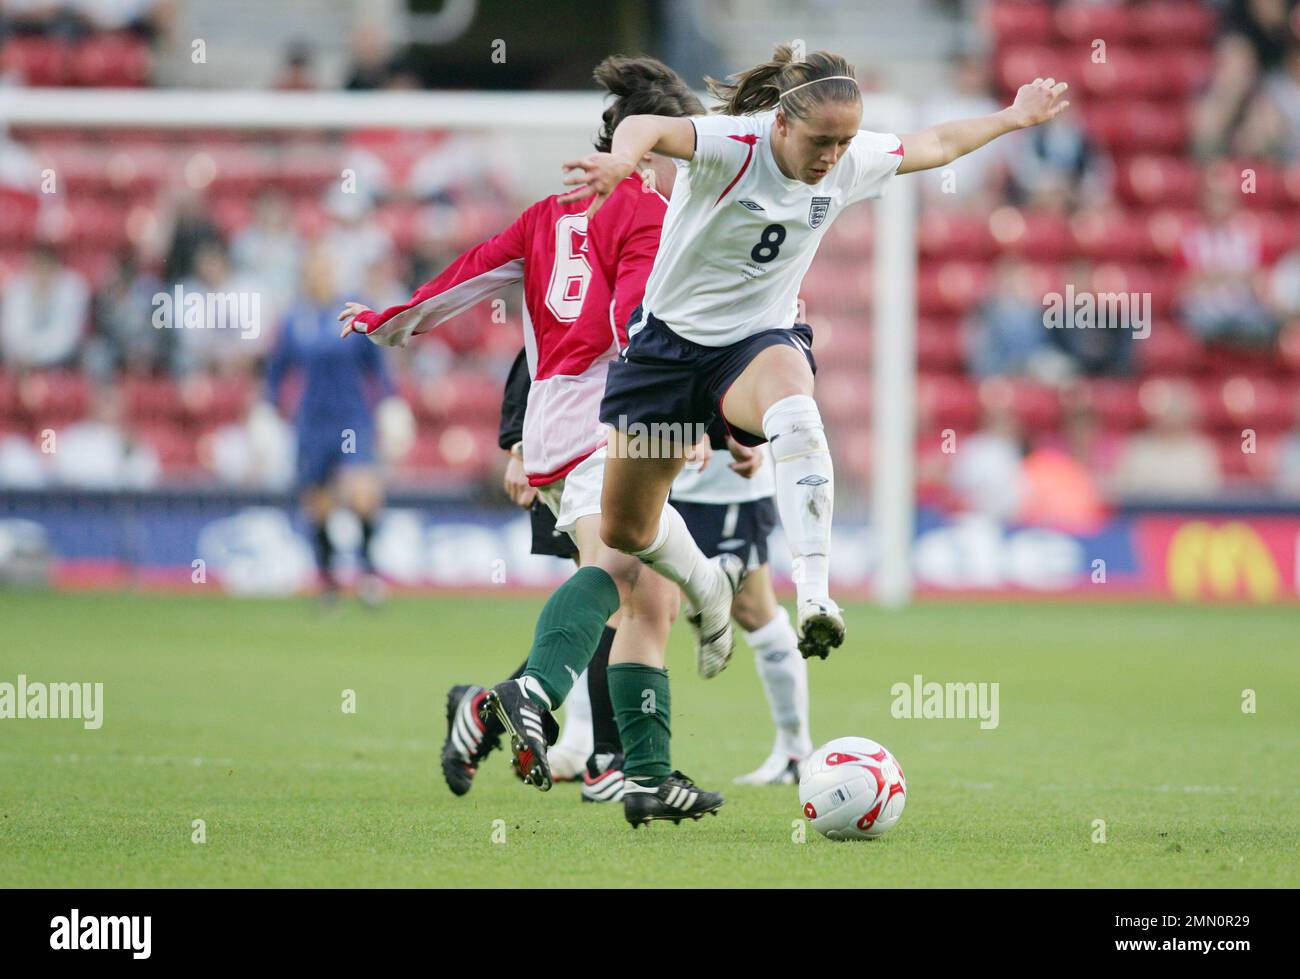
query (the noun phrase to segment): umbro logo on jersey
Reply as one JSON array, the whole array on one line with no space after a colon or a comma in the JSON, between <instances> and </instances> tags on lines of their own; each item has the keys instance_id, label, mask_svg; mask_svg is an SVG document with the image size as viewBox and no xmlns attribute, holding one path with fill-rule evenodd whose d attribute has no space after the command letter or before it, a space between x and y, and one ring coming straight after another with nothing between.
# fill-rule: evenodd
<instances>
[{"instance_id":1,"label":"umbro logo on jersey","mask_svg":"<svg viewBox=\"0 0 1300 979\"><path fill-rule=\"evenodd\" d=\"M811 200L809 218L809 224L811 228L816 229L821 226L827 216L831 202L831 198L824 196L814 196Z\"/></svg>"},{"instance_id":2,"label":"umbro logo on jersey","mask_svg":"<svg viewBox=\"0 0 1300 979\"><path fill-rule=\"evenodd\" d=\"M744 199L739 199L738 203L747 208L753 211L762 211L764 210L763 206L753 201Z\"/></svg>"},{"instance_id":3,"label":"umbro logo on jersey","mask_svg":"<svg viewBox=\"0 0 1300 979\"><path fill-rule=\"evenodd\" d=\"M819 486L828 483L828 479L819 475L812 474L797 481L797 485Z\"/></svg>"}]
</instances>

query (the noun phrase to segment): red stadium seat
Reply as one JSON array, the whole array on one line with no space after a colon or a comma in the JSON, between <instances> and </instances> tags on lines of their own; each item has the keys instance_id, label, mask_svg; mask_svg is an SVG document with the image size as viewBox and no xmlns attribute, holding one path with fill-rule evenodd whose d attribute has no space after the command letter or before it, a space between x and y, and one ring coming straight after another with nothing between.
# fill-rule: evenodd
<instances>
[{"instance_id":1,"label":"red stadium seat","mask_svg":"<svg viewBox=\"0 0 1300 979\"><path fill-rule=\"evenodd\" d=\"M872 477L873 449L873 437L870 428L857 427L852 429L833 432L831 436L831 449L837 470L842 467L848 477L863 485L869 485Z\"/></svg>"},{"instance_id":2,"label":"red stadium seat","mask_svg":"<svg viewBox=\"0 0 1300 979\"><path fill-rule=\"evenodd\" d=\"M179 395L174 384L169 378L131 377L124 380L123 387L127 418L133 422L148 425L156 425L165 421L175 422L181 416Z\"/></svg>"},{"instance_id":3,"label":"red stadium seat","mask_svg":"<svg viewBox=\"0 0 1300 979\"><path fill-rule=\"evenodd\" d=\"M1242 159L1234 161L1229 166L1240 176L1241 201L1247 208L1271 210L1287 204L1287 196L1285 191L1283 170L1267 161Z\"/></svg>"},{"instance_id":4,"label":"red stadium seat","mask_svg":"<svg viewBox=\"0 0 1300 979\"><path fill-rule=\"evenodd\" d=\"M84 417L89 404L89 384L84 376L68 371L46 371L25 376L19 382L17 388L19 414L26 417L31 428L39 431L46 427L57 428Z\"/></svg>"},{"instance_id":5,"label":"red stadium seat","mask_svg":"<svg viewBox=\"0 0 1300 979\"><path fill-rule=\"evenodd\" d=\"M276 181L289 193L319 195L326 186L339 178L341 167L336 150L327 144L299 139L286 145L279 157Z\"/></svg>"},{"instance_id":6,"label":"red stadium seat","mask_svg":"<svg viewBox=\"0 0 1300 979\"><path fill-rule=\"evenodd\" d=\"M816 380L816 393L818 401L829 423L860 427L871 412L871 388L866 370L840 369L832 371L820 371Z\"/></svg>"},{"instance_id":7,"label":"red stadium seat","mask_svg":"<svg viewBox=\"0 0 1300 979\"><path fill-rule=\"evenodd\" d=\"M1011 393L1011 406L1027 431L1033 435L1053 431L1059 426L1061 415L1061 406L1059 392L1055 389L1038 383L1020 380L1010 381Z\"/></svg>"},{"instance_id":8,"label":"red stadium seat","mask_svg":"<svg viewBox=\"0 0 1300 979\"><path fill-rule=\"evenodd\" d=\"M1136 215L1117 209L1104 210L1090 208L1082 210L1071 219L1070 224L1074 248L1081 255L1096 259L1111 258L1121 260L1155 260L1159 256L1146 222Z\"/></svg>"},{"instance_id":9,"label":"red stadium seat","mask_svg":"<svg viewBox=\"0 0 1300 979\"><path fill-rule=\"evenodd\" d=\"M1208 49L1217 28L1217 17L1208 5L1190 0L1145 0L1145 2L1124 7L1125 16L1131 19L1135 36L1150 44L1169 47L1185 45Z\"/></svg>"},{"instance_id":10,"label":"red stadium seat","mask_svg":"<svg viewBox=\"0 0 1300 979\"><path fill-rule=\"evenodd\" d=\"M1156 103L1117 101L1081 106L1086 129L1101 145L1111 150L1138 149L1171 153L1183 151L1187 143L1189 128L1186 108L1180 105L1171 110Z\"/></svg>"},{"instance_id":11,"label":"red stadium seat","mask_svg":"<svg viewBox=\"0 0 1300 979\"><path fill-rule=\"evenodd\" d=\"M253 215L253 202L247 194L242 193L226 194L212 198L209 208L213 220L224 235L229 239L235 236L251 222Z\"/></svg>"},{"instance_id":12,"label":"red stadium seat","mask_svg":"<svg viewBox=\"0 0 1300 979\"><path fill-rule=\"evenodd\" d=\"M124 203L113 197L102 197L70 198L66 205L69 221L70 240L85 245L93 245L101 249L118 249L127 243L126 210Z\"/></svg>"},{"instance_id":13,"label":"red stadium seat","mask_svg":"<svg viewBox=\"0 0 1300 979\"><path fill-rule=\"evenodd\" d=\"M982 412L974 383L967 378L928 374L919 376L917 389L920 415L928 419L929 425L937 429L951 428L960 432L969 432L977 425Z\"/></svg>"},{"instance_id":14,"label":"red stadium seat","mask_svg":"<svg viewBox=\"0 0 1300 979\"><path fill-rule=\"evenodd\" d=\"M1101 421L1104 428L1119 431L1126 431L1142 426L1145 421L1138 394L1138 386L1130 380L1117 378L1095 378L1080 382L1079 399L1082 404L1095 412Z\"/></svg>"},{"instance_id":15,"label":"red stadium seat","mask_svg":"<svg viewBox=\"0 0 1300 979\"><path fill-rule=\"evenodd\" d=\"M1074 0L1060 5L1055 11L1054 24L1060 36L1073 43L1087 43L1098 38L1104 38L1109 47L1118 48L1131 40L1133 35L1133 21L1127 8L1119 5L1102 5Z\"/></svg>"},{"instance_id":16,"label":"red stadium seat","mask_svg":"<svg viewBox=\"0 0 1300 979\"><path fill-rule=\"evenodd\" d=\"M997 209L990 215L989 224L991 236L1005 252L1043 260L1057 260L1070 253L1072 241L1068 219L1064 215L1017 208L1007 205Z\"/></svg>"},{"instance_id":17,"label":"red stadium seat","mask_svg":"<svg viewBox=\"0 0 1300 979\"><path fill-rule=\"evenodd\" d=\"M404 252L411 248L417 236L417 214L409 204L399 203L385 206L378 209L375 215L376 219L392 239L395 248Z\"/></svg>"},{"instance_id":18,"label":"red stadium seat","mask_svg":"<svg viewBox=\"0 0 1300 979\"><path fill-rule=\"evenodd\" d=\"M827 366L862 372L869 371L873 352L871 331L865 319L850 315L840 315L835 317L811 316L814 335L813 351L819 363Z\"/></svg>"},{"instance_id":19,"label":"red stadium seat","mask_svg":"<svg viewBox=\"0 0 1300 979\"><path fill-rule=\"evenodd\" d=\"M1200 343L1179 324L1166 318L1162 318L1153 324L1150 335L1136 345L1135 350L1138 365L1143 374L1159 374L1185 376L1194 373L1203 363L1204 351Z\"/></svg>"},{"instance_id":20,"label":"red stadium seat","mask_svg":"<svg viewBox=\"0 0 1300 979\"><path fill-rule=\"evenodd\" d=\"M1238 375L1206 382L1203 392L1203 402L1207 407L1206 423L1234 430L1245 428L1268 430L1284 427L1290 421L1291 407L1275 382L1266 377Z\"/></svg>"},{"instance_id":21,"label":"red stadium seat","mask_svg":"<svg viewBox=\"0 0 1300 979\"><path fill-rule=\"evenodd\" d=\"M987 219L980 215L936 210L925 213L921 219L918 232L920 254L938 259L979 259L991 257L997 251L997 244L990 233Z\"/></svg>"},{"instance_id":22,"label":"red stadium seat","mask_svg":"<svg viewBox=\"0 0 1300 979\"><path fill-rule=\"evenodd\" d=\"M1177 93L1180 87L1180 77L1166 74L1159 63L1153 60L1144 52L1127 51L1116 47L1108 48L1104 61L1090 62L1086 70L1078 73L1078 88L1093 100L1108 99L1128 100L1137 99L1154 99ZM1074 78L1066 78L1071 84L1074 89ZM1097 38L1105 36L1094 34L1089 36ZM1107 42L1114 43L1111 38L1106 37Z\"/></svg>"},{"instance_id":23,"label":"red stadium seat","mask_svg":"<svg viewBox=\"0 0 1300 979\"><path fill-rule=\"evenodd\" d=\"M1033 0L996 0L988 9L988 24L990 32L997 43L1022 42L1033 42L1046 43L1052 39L1054 27L1050 5Z\"/></svg>"},{"instance_id":24,"label":"red stadium seat","mask_svg":"<svg viewBox=\"0 0 1300 979\"><path fill-rule=\"evenodd\" d=\"M998 54L995 75L998 82L1007 93L1013 92L1021 85L1038 77L1052 77L1065 80L1078 76L1087 63L1086 54L1040 45L1023 45L1004 49Z\"/></svg>"},{"instance_id":25,"label":"red stadium seat","mask_svg":"<svg viewBox=\"0 0 1300 979\"><path fill-rule=\"evenodd\" d=\"M964 313L978 303L984 294L988 277L988 269L986 264L951 261L943 263L926 262L921 265L918 275L918 310L920 314L943 313Z\"/></svg>"},{"instance_id":26,"label":"red stadium seat","mask_svg":"<svg viewBox=\"0 0 1300 979\"><path fill-rule=\"evenodd\" d=\"M70 56L71 82L88 87L138 87L148 84L151 76L153 60L151 51L145 42L128 34L110 33L90 38L78 45Z\"/></svg>"},{"instance_id":27,"label":"red stadium seat","mask_svg":"<svg viewBox=\"0 0 1300 979\"><path fill-rule=\"evenodd\" d=\"M1208 84L1213 72L1214 64L1214 52L1210 45L1178 48L1171 50L1156 50L1149 52L1152 58L1169 77L1176 80L1176 91L1189 98L1199 94Z\"/></svg>"},{"instance_id":28,"label":"red stadium seat","mask_svg":"<svg viewBox=\"0 0 1300 979\"><path fill-rule=\"evenodd\" d=\"M160 462L165 472L174 475L181 475L193 472L198 467L197 440L187 431L174 425L163 423L162 424L142 425L136 429L136 434L157 453Z\"/></svg>"},{"instance_id":29,"label":"red stadium seat","mask_svg":"<svg viewBox=\"0 0 1300 979\"><path fill-rule=\"evenodd\" d=\"M443 469L459 475L478 477L490 470L502 454L497 443L498 437L497 429L480 425L473 427L458 424L446 427L436 434L436 447Z\"/></svg>"},{"instance_id":30,"label":"red stadium seat","mask_svg":"<svg viewBox=\"0 0 1300 979\"><path fill-rule=\"evenodd\" d=\"M1126 200L1148 207L1160 205L1188 206L1195 203L1200 179L1199 171L1193 163L1177 156L1161 156L1141 154L1132 157L1117 169L1117 189Z\"/></svg>"},{"instance_id":31,"label":"red stadium seat","mask_svg":"<svg viewBox=\"0 0 1300 979\"><path fill-rule=\"evenodd\" d=\"M24 246L21 251L35 238L40 203L38 198L27 194L13 193L0 189L0 243L6 246Z\"/></svg>"},{"instance_id":32,"label":"red stadium seat","mask_svg":"<svg viewBox=\"0 0 1300 979\"><path fill-rule=\"evenodd\" d=\"M68 82L69 56L66 46L60 41L42 37L14 37L6 41L0 51L0 74L18 76L26 87L62 86Z\"/></svg>"},{"instance_id":33,"label":"red stadium seat","mask_svg":"<svg viewBox=\"0 0 1300 979\"><path fill-rule=\"evenodd\" d=\"M923 327L919 331L917 341L917 357L919 368L927 373L960 373L965 362L965 353L959 329L936 329ZM942 323L946 321L938 320L930 323Z\"/></svg>"}]
</instances>

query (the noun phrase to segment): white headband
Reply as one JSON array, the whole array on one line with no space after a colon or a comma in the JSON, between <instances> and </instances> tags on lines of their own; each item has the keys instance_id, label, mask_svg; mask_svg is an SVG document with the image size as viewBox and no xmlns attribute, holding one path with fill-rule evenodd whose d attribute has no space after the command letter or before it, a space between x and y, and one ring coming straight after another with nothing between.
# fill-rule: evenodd
<instances>
[{"instance_id":1,"label":"white headband","mask_svg":"<svg viewBox=\"0 0 1300 979\"><path fill-rule=\"evenodd\" d=\"M853 82L856 84L857 80L850 76L825 76L825 77L814 79L795 86L781 93L780 98L784 98L787 95L800 89L822 81L835 80L845 80Z\"/></svg>"}]
</instances>

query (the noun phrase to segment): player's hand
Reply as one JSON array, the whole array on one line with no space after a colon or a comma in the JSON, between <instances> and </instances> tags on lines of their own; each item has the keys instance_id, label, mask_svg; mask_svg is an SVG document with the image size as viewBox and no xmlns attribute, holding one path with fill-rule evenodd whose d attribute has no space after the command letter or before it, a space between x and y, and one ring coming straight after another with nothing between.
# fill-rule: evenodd
<instances>
[{"instance_id":1,"label":"player's hand","mask_svg":"<svg viewBox=\"0 0 1300 979\"><path fill-rule=\"evenodd\" d=\"M503 485L506 493L515 504L523 508L530 508L537 495L537 490L529 484L524 468L522 459L511 453L506 467Z\"/></svg>"},{"instance_id":2,"label":"player's hand","mask_svg":"<svg viewBox=\"0 0 1300 979\"><path fill-rule=\"evenodd\" d=\"M368 306L354 302L348 302L336 318L343 324L339 338L346 338L351 332L357 332L364 335L366 331L362 329L354 329L355 318L361 313L372 311Z\"/></svg>"},{"instance_id":3,"label":"player's hand","mask_svg":"<svg viewBox=\"0 0 1300 979\"><path fill-rule=\"evenodd\" d=\"M1050 78L1036 78L1033 82L1020 86L1009 112L1020 128L1026 128L1052 120L1069 106L1069 102L1061 99L1068 88L1069 84Z\"/></svg>"},{"instance_id":4,"label":"player's hand","mask_svg":"<svg viewBox=\"0 0 1300 979\"><path fill-rule=\"evenodd\" d=\"M745 478L752 478L762 466L764 458L764 454L760 448L743 445L728 435L727 444L734 461L729 466L733 471Z\"/></svg>"},{"instance_id":5,"label":"player's hand","mask_svg":"<svg viewBox=\"0 0 1300 979\"><path fill-rule=\"evenodd\" d=\"M713 455L713 450L709 439L706 435L701 441L686 449L684 457L688 465L700 472L706 469Z\"/></svg>"},{"instance_id":6,"label":"player's hand","mask_svg":"<svg viewBox=\"0 0 1300 979\"><path fill-rule=\"evenodd\" d=\"M635 163L609 153L596 153L565 162L562 168L567 175L564 180L565 186L574 186L579 188L559 197L560 204L594 198L587 212L589 216L594 215L621 181L627 178L635 170Z\"/></svg>"}]
</instances>

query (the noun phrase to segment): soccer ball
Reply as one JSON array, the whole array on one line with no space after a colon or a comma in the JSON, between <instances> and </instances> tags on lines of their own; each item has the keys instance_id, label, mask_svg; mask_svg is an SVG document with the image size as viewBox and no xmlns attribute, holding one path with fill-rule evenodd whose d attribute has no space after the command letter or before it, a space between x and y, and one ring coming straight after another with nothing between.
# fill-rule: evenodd
<instances>
[{"instance_id":1,"label":"soccer ball","mask_svg":"<svg viewBox=\"0 0 1300 979\"><path fill-rule=\"evenodd\" d=\"M880 837L899 821L905 805L906 785L903 770L891 753L879 743L865 738L847 737L830 741L812 754L804 764L800 781L800 800L805 815L817 831L832 840L871 839Z\"/></svg>"}]
</instances>

